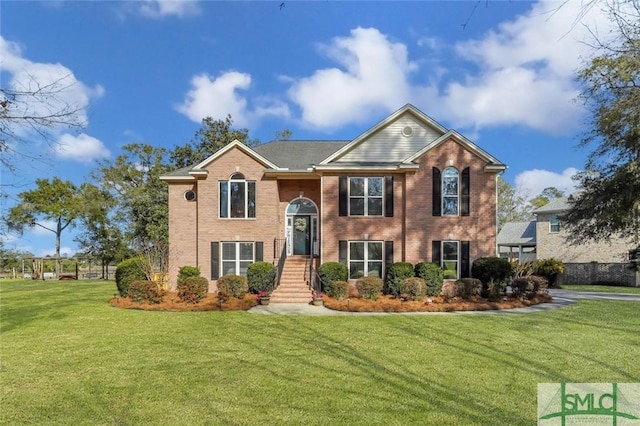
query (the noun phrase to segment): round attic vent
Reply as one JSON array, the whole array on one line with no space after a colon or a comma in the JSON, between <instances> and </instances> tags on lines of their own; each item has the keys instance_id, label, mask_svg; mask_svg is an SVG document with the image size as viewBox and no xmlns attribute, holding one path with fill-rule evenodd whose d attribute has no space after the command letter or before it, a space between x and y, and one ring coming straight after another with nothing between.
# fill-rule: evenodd
<instances>
[{"instance_id":1,"label":"round attic vent","mask_svg":"<svg viewBox=\"0 0 640 426\"><path fill-rule=\"evenodd\" d=\"M185 200L190 201L195 201L196 199L196 195L195 191L191 190L184 192L184 196Z\"/></svg>"},{"instance_id":2,"label":"round attic vent","mask_svg":"<svg viewBox=\"0 0 640 426\"><path fill-rule=\"evenodd\" d=\"M411 126L405 126L402 130L402 132L401 132L403 136L408 137L412 135L413 134L413 130Z\"/></svg>"}]
</instances>

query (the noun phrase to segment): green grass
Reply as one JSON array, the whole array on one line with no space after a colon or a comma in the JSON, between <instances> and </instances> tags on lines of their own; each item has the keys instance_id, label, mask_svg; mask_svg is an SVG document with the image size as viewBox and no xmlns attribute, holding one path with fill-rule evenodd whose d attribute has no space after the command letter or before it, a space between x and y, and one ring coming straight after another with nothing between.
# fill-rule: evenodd
<instances>
[{"instance_id":1,"label":"green grass","mask_svg":"<svg viewBox=\"0 0 640 426\"><path fill-rule=\"evenodd\" d=\"M36 282L0 280L0 397L0 423L5 424L141 425L209 424L214 425L304 425L506 424L536 424L536 384L543 382L640 382L640 327L637 319L638 303L584 300L571 307L541 313L494 315L417 315L308 317L258 315L245 312L153 312L113 309L106 302L115 292L115 284L95 281Z\"/></svg>"},{"instance_id":2,"label":"green grass","mask_svg":"<svg viewBox=\"0 0 640 426\"><path fill-rule=\"evenodd\" d=\"M567 285L563 284L562 287L563 290L593 292L624 293L627 294L640 294L640 287L628 287L618 286L596 285Z\"/></svg>"}]
</instances>

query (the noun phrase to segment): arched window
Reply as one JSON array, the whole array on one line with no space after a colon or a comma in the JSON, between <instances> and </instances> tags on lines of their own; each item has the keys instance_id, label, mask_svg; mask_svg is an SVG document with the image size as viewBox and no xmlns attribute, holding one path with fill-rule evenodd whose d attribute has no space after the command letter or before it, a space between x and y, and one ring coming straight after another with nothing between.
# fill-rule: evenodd
<instances>
[{"instance_id":1,"label":"arched window","mask_svg":"<svg viewBox=\"0 0 640 426\"><path fill-rule=\"evenodd\" d=\"M446 167L442 174L442 215L458 215L459 211L459 173L457 169L453 167Z\"/></svg>"},{"instance_id":2,"label":"arched window","mask_svg":"<svg viewBox=\"0 0 640 426\"><path fill-rule=\"evenodd\" d=\"M242 173L234 173L228 181L219 181L219 194L220 218L256 218L256 185L255 181L247 181Z\"/></svg>"}]
</instances>

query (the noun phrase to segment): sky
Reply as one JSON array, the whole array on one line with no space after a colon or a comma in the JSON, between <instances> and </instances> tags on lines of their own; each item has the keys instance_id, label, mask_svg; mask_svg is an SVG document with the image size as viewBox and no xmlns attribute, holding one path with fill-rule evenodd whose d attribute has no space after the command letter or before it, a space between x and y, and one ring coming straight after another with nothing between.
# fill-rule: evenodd
<instances>
[{"instance_id":1,"label":"sky","mask_svg":"<svg viewBox=\"0 0 640 426\"><path fill-rule=\"evenodd\" d=\"M230 113L237 128L248 128L250 137L268 143L279 130L290 129L294 140L353 139L409 102L448 129L456 129L509 167L503 178L532 198L551 185L569 193L575 190L571 177L583 167L588 151L576 148L589 116L578 97L580 88L574 76L592 54L593 34L605 38L610 24L598 6L585 9L583 1L416 1L406 2L330 1L135 1L3 1L0 5L0 86L5 88L45 86L55 82L58 95L46 105L30 105L36 111L61 105L72 105L84 127L53 126L48 142L24 129L14 130L31 143L19 148L39 161L19 160L16 172L0 168L0 177L6 196L0 200L2 215L19 201L17 193L35 188L35 179L57 177L77 183L87 182L99 159L113 160L127 143L145 143L169 149L190 142L205 116L220 120ZM4 235L5 246L41 256L54 253L54 234L37 226L21 235ZM62 252L72 256L77 250L73 230L62 234Z\"/></svg>"}]
</instances>

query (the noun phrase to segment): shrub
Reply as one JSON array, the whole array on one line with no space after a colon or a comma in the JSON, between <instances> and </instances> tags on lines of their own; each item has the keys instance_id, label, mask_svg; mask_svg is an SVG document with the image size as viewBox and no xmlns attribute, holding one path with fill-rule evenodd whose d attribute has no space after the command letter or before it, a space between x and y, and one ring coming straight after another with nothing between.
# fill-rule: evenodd
<instances>
[{"instance_id":1,"label":"shrub","mask_svg":"<svg viewBox=\"0 0 640 426\"><path fill-rule=\"evenodd\" d=\"M343 299L347 294L348 289L349 285L347 281L331 281L325 288L325 292L328 296L333 297L339 299Z\"/></svg>"},{"instance_id":2,"label":"shrub","mask_svg":"<svg viewBox=\"0 0 640 426\"><path fill-rule=\"evenodd\" d=\"M127 297L133 300L140 301L146 301L150 303L157 304L161 302L165 292L160 288L156 282L145 280L135 280L130 283L127 290Z\"/></svg>"},{"instance_id":3,"label":"shrub","mask_svg":"<svg viewBox=\"0 0 640 426\"><path fill-rule=\"evenodd\" d=\"M260 261L252 263L248 267L247 272L248 288L252 293L256 294L262 291L269 292L273 291L275 278L276 278L276 270L273 264L268 262Z\"/></svg>"},{"instance_id":4,"label":"shrub","mask_svg":"<svg viewBox=\"0 0 640 426\"><path fill-rule=\"evenodd\" d=\"M531 298L547 289L548 285L548 280L544 277L533 275L526 276L514 279L512 283L512 289L514 296L525 298Z\"/></svg>"},{"instance_id":5,"label":"shrub","mask_svg":"<svg viewBox=\"0 0 640 426\"><path fill-rule=\"evenodd\" d=\"M531 260L520 262L516 261L512 262L513 277L516 278L532 275L534 274L535 262Z\"/></svg>"},{"instance_id":6,"label":"shrub","mask_svg":"<svg viewBox=\"0 0 640 426\"><path fill-rule=\"evenodd\" d=\"M409 300L421 300L426 294L426 285L424 279L417 277L412 277L406 278L402 281L402 296Z\"/></svg>"},{"instance_id":7,"label":"shrub","mask_svg":"<svg viewBox=\"0 0 640 426\"><path fill-rule=\"evenodd\" d=\"M195 304L207 296L208 288L208 281L205 277L199 276L190 276L179 282L177 286L177 295L183 302Z\"/></svg>"},{"instance_id":8,"label":"shrub","mask_svg":"<svg viewBox=\"0 0 640 426\"><path fill-rule=\"evenodd\" d=\"M436 296L440 294L442 287L444 274L442 268L437 264L429 262L422 262L417 264L416 265L414 271L416 277L422 278L426 284L426 294L429 296Z\"/></svg>"},{"instance_id":9,"label":"shrub","mask_svg":"<svg viewBox=\"0 0 640 426\"><path fill-rule=\"evenodd\" d=\"M388 266L384 284L386 293L398 296L403 293L402 286L402 281L406 278L414 277L414 268L411 263L403 262L397 262Z\"/></svg>"},{"instance_id":10,"label":"shrub","mask_svg":"<svg viewBox=\"0 0 640 426\"><path fill-rule=\"evenodd\" d=\"M321 265L318 269L318 275L321 281L322 291L330 295L330 292L328 288L331 283L337 281L347 281L348 277L348 273L347 266L341 263L335 262L328 262Z\"/></svg>"},{"instance_id":11,"label":"shrub","mask_svg":"<svg viewBox=\"0 0 640 426\"><path fill-rule=\"evenodd\" d=\"M512 274L512 266L508 260L496 257L483 257L475 260L472 267L472 277L479 279L482 283L482 293L483 297L488 297L492 298L499 297L500 293L506 288L506 281Z\"/></svg>"},{"instance_id":12,"label":"shrub","mask_svg":"<svg viewBox=\"0 0 640 426\"><path fill-rule=\"evenodd\" d=\"M201 273L199 267L189 266L183 266L179 268L179 270L177 278L177 283L181 283L182 282L186 279L190 277L195 277L200 276Z\"/></svg>"},{"instance_id":13,"label":"shrub","mask_svg":"<svg viewBox=\"0 0 640 426\"><path fill-rule=\"evenodd\" d=\"M228 293L235 298L242 298L248 291L248 285L247 280L245 277L237 275L226 275L219 278L217 283L219 292L222 291Z\"/></svg>"},{"instance_id":14,"label":"shrub","mask_svg":"<svg viewBox=\"0 0 640 426\"><path fill-rule=\"evenodd\" d=\"M456 282L456 289L459 296L464 299L468 299L474 296L479 296L482 291L482 283L479 279L473 278L462 278Z\"/></svg>"},{"instance_id":15,"label":"shrub","mask_svg":"<svg viewBox=\"0 0 640 426\"><path fill-rule=\"evenodd\" d=\"M378 277L374 276L370 276L359 278L356 282L356 287L360 296L360 297L371 300L376 300L381 294L384 283L382 279Z\"/></svg>"},{"instance_id":16,"label":"shrub","mask_svg":"<svg viewBox=\"0 0 640 426\"><path fill-rule=\"evenodd\" d=\"M549 286L554 287L556 283L557 276L565 271L565 267L564 263L560 261L553 258L543 259L536 261L534 269L534 274L536 275L545 277L548 280Z\"/></svg>"},{"instance_id":17,"label":"shrub","mask_svg":"<svg viewBox=\"0 0 640 426\"><path fill-rule=\"evenodd\" d=\"M147 280L146 276L142 268L140 258L130 258L119 263L116 269L115 278L119 294L124 297L127 297L128 289L131 282L138 280Z\"/></svg>"}]
</instances>

